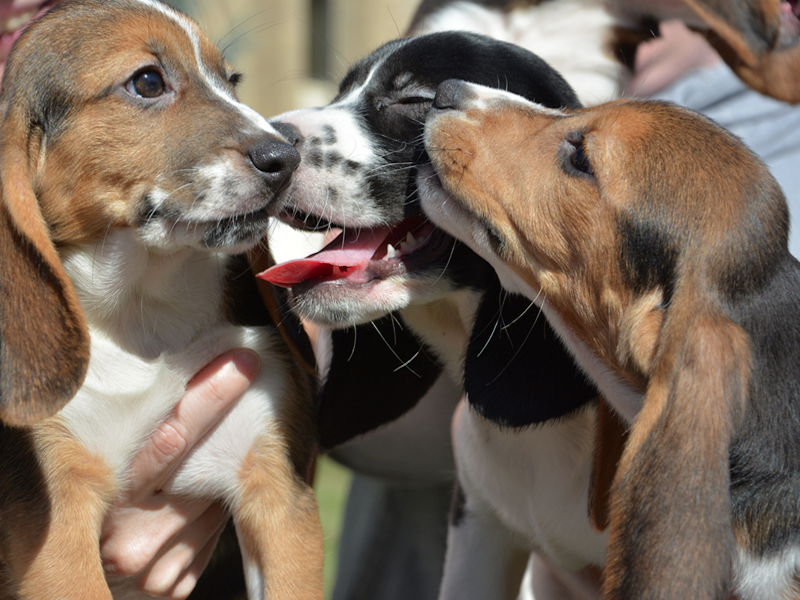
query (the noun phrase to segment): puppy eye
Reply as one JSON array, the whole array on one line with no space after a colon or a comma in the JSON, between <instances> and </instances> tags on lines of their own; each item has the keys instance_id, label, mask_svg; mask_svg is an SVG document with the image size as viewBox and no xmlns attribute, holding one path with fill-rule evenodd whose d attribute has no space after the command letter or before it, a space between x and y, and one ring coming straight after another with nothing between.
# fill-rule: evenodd
<instances>
[{"instance_id":1,"label":"puppy eye","mask_svg":"<svg viewBox=\"0 0 800 600\"><path fill-rule=\"evenodd\" d=\"M148 69L139 72L133 76L129 84L129 90L135 95L145 98L155 98L164 94L166 90L166 85L160 73L154 69Z\"/></svg>"},{"instance_id":2,"label":"puppy eye","mask_svg":"<svg viewBox=\"0 0 800 600\"><path fill-rule=\"evenodd\" d=\"M428 104L432 103L432 98L425 97L421 96L409 96L398 100L398 103L404 105L415 105Z\"/></svg>"},{"instance_id":3,"label":"puppy eye","mask_svg":"<svg viewBox=\"0 0 800 600\"><path fill-rule=\"evenodd\" d=\"M567 135L562 144L566 164L565 167L570 174L594 177L594 172L586 145L585 134L578 132L574 132Z\"/></svg>"}]
</instances>

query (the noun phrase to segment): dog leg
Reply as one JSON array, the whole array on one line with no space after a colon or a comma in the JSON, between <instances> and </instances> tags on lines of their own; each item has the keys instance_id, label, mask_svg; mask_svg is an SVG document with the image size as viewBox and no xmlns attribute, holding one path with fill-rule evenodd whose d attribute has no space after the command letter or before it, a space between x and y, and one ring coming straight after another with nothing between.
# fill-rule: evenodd
<instances>
[{"instance_id":1,"label":"dog leg","mask_svg":"<svg viewBox=\"0 0 800 600\"><path fill-rule=\"evenodd\" d=\"M315 498L311 489L296 473L288 457L287 450L273 440L266 440L252 451L241 470L241 498L234 519L242 551L249 598L253 600L323 600L322 578L323 553L321 528Z\"/></svg>"},{"instance_id":2,"label":"dog leg","mask_svg":"<svg viewBox=\"0 0 800 600\"><path fill-rule=\"evenodd\" d=\"M529 555L518 542L513 533L506 528L488 507L484 506L473 494L467 494L457 481L448 535L443 580L438 600L517 600Z\"/></svg>"},{"instance_id":3,"label":"dog leg","mask_svg":"<svg viewBox=\"0 0 800 600\"><path fill-rule=\"evenodd\" d=\"M107 465L76 442L58 422L50 421L37 427L28 440L39 456L40 486L33 496L24 500L37 506L38 523L32 523L30 516L5 513L3 521L3 534L6 538L3 556L16 600L111 600L112 596L106 583L99 552L99 539L102 522L115 489L114 479Z\"/></svg>"}]
</instances>

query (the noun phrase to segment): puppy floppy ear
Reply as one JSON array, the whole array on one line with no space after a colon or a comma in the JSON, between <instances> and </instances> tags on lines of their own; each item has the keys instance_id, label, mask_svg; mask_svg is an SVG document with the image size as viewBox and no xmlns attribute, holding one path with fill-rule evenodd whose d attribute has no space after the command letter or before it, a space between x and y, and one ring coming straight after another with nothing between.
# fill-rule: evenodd
<instances>
[{"instance_id":1,"label":"puppy floppy ear","mask_svg":"<svg viewBox=\"0 0 800 600\"><path fill-rule=\"evenodd\" d=\"M564 416L580 408L597 397L598 392L579 371L576 364L536 305L526 298L502 290L499 280L494 275L493 280L481 301L472 330L465 361L465 389L469 403L479 414L498 425L511 428L520 428Z\"/></svg>"},{"instance_id":2,"label":"puppy floppy ear","mask_svg":"<svg viewBox=\"0 0 800 600\"><path fill-rule=\"evenodd\" d=\"M790 44L784 49L779 48L781 36L781 13L780 2L724 2L717 0L687 0L687 4L691 6L711 28L707 35L708 40L734 72L751 87L762 93L780 100L796 103L800 102L800 80L793 75L800 70L800 45ZM757 14L753 15L753 6L757 6Z\"/></svg>"},{"instance_id":3,"label":"puppy floppy ear","mask_svg":"<svg viewBox=\"0 0 800 600\"><path fill-rule=\"evenodd\" d=\"M3 121L0 127L0 187L2 198L0 205L0 344L0 420L7 425L16 426L30 425L57 412L72 398L85 376L89 355L89 337L85 320L73 287L65 272L50 236L32 185L32 174L42 137L31 124L33 119L25 105L8 100L3 105Z\"/></svg>"},{"instance_id":4,"label":"puppy floppy ear","mask_svg":"<svg viewBox=\"0 0 800 600\"><path fill-rule=\"evenodd\" d=\"M727 599L734 540L730 499L729 448L732 436L740 421L748 398L751 362L749 336L720 310L705 310L697 297L691 302L673 302L665 324L642 409L636 418L619 469L613 493L609 555L604 597L614 599L641 597L645 591L666 590L659 598Z\"/></svg>"}]
</instances>

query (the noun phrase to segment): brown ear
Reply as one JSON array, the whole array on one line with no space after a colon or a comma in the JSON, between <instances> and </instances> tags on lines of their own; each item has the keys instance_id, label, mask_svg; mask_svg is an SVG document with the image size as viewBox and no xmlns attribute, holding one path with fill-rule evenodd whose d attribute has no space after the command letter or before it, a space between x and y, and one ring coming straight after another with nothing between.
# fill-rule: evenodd
<instances>
[{"instance_id":1,"label":"brown ear","mask_svg":"<svg viewBox=\"0 0 800 600\"><path fill-rule=\"evenodd\" d=\"M609 524L609 518L611 491L628 435L628 426L601 395L598 401L595 444L593 457L589 499L589 514L592 527L599 532L605 531Z\"/></svg>"},{"instance_id":2,"label":"brown ear","mask_svg":"<svg viewBox=\"0 0 800 600\"><path fill-rule=\"evenodd\" d=\"M800 79L796 75L800 69L800 44L790 44L784 49L778 48L781 35L781 13L780 2L733 2L718 0L687 0L687 4L697 12L710 28L707 38L732 70L749 86L762 93L784 101L795 103L800 102ZM755 16L752 11L752 5L758 6L758 12Z\"/></svg>"},{"instance_id":3,"label":"brown ear","mask_svg":"<svg viewBox=\"0 0 800 600\"><path fill-rule=\"evenodd\" d=\"M747 401L750 371L749 338L744 331L725 316L712 314L698 315L697 303L686 303L683 311L673 303L641 412L636 418L621 461L614 489L610 523L610 544L605 585L606 599L642 597L710 599L727 598L733 545L733 535L729 488L729 444Z\"/></svg>"},{"instance_id":4,"label":"brown ear","mask_svg":"<svg viewBox=\"0 0 800 600\"><path fill-rule=\"evenodd\" d=\"M87 327L73 287L65 272L49 234L31 183L32 162L28 149L35 145L29 129L29 117L23 107L12 107L5 111L0 136L0 188L2 195L0 206L0 346L0 421L11 426L30 425L57 412L73 397L84 377L89 357L89 339Z\"/></svg>"}]
</instances>

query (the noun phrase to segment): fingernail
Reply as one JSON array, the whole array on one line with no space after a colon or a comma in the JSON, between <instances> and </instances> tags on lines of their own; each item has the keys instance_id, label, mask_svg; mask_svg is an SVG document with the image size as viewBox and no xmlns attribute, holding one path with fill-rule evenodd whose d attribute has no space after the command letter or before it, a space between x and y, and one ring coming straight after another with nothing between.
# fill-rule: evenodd
<instances>
[{"instance_id":1,"label":"fingernail","mask_svg":"<svg viewBox=\"0 0 800 600\"><path fill-rule=\"evenodd\" d=\"M260 357L255 351L244 349L234 353L233 357L233 361L238 371L245 375L249 379L254 379L260 369L261 363Z\"/></svg>"}]
</instances>

